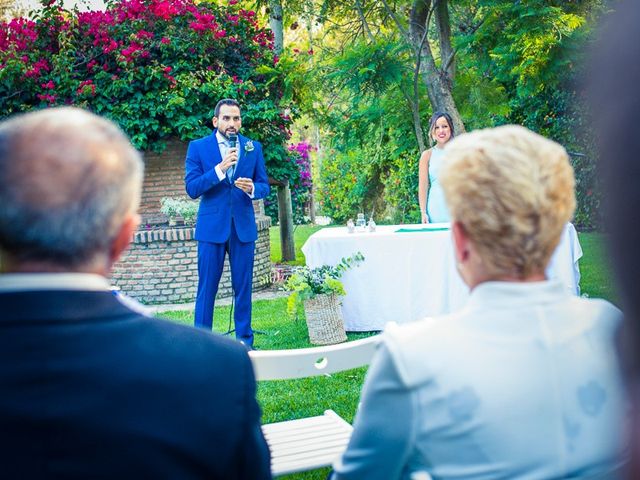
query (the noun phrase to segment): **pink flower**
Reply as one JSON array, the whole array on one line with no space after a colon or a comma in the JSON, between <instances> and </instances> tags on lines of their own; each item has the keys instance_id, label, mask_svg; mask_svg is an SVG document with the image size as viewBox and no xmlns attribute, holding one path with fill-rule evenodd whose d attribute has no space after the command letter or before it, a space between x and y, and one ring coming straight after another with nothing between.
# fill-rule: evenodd
<instances>
[{"instance_id":1,"label":"pink flower","mask_svg":"<svg viewBox=\"0 0 640 480\"><path fill-rule=\"evenodd\" d=\"M140 30L136 35L137 38L144 39L150 39L154 37L154 34L151 32L143 30Z\"/></svg>"},{"instance_id":2,"label":"pink flower","mask_svg":"<svg viewBox=\"0 0 640 480\"><path fill-rule=\"evenodd\" d=\"M42 101L46 101L51 104L51 103L55 103L56 99L56 97L55 95L47 94L38 94L37 97Z\"/></svg>"},{"instance_id":3,"label":"pink flower","mask_svg":"<svg viewBox=\"0 0 640 480\"><path fill-rule=\"evenodd\" d=\"M171 66L168 66L164 67L163 71L168 74L169 73L172 71L172 67Z\"/></svg>"},{"instance_id":4,"label":"pink flower","mask_svg":"<svg viewBox=\"0 0 640 480\"><path fill-rule=\"evenodd\" d=\"M215 38L222 38L226 36L226 30L223 29L216 32L215 33Z\"/></svg>"},{"instance_id":5,"label":"pink flower","mask_svg":"<svg viewBox=\"0 0 640 480\"><path fill-rule=\"evenodd\" d=\"M111 40L104 46L103 47L103 53L108 54L118 48L118 44L115 40Z\"/></svg>"},{"instance_id":6,"label":"pink flower","mask_svg":"<svg viewBox=\"0 0 640 480\"><path fill-rule=\"evenodd\" d=\"M46 59L41 59L34 63L32 67L25 72L24 76L28 78L35 78L40 76L41 71L49 72L50 68Z\"/></svg>"},{"instance_id":7,"label":"pink flower","mask_svg":"<svg viewBox=\"0 0 640 480\"><path fill-rule=\"evenodd\" d=\"M81 82L76 92L78 96L85 95L95 95L96 87L93 83L92 80L86 80L82 82Z\"/></svg>"},{"instance_id":8,"label":"pink flower","mask_svg":"<svg viewBox=\"0 0 640 480\"><path fill-rule=\"evenodd\" d=\"M206 31L206 26L197 22L190 22L189 25L189 27L193 30L197 32L203 32L205 29Z\"/></svg>"},{"instance_id":9,"label":"pink flower","mask_svg":"<svg viewBox=\"0 0 640 480\"><path fill-rule=\"evenodd\" d=\"M161 1L152 6L152 10L153 14L165 20L170 20L172 16L176 15L178 12L177 8L169 1Z\"/></svg>"},{"instance_id":10,"label":"pink flower","mask_svg":"<svg viewBox=\"0 0 640 480\"><path fill-rule=\"evenodd\" d=\"M53 81L51 79L49 82L41 84L41 87L45 89L54 89L55 87L55 85Z\"/></svg>"},{"instance_id":11,"label":"pink flower","mask_svg":"<svg viewBox=\"0 0 640 480\"><path fill-rule=\"evenodd\" d=\"M161 42L163 44L170 44L170 39L166 37L162 37Z\"/></svg>"}]
</instances>

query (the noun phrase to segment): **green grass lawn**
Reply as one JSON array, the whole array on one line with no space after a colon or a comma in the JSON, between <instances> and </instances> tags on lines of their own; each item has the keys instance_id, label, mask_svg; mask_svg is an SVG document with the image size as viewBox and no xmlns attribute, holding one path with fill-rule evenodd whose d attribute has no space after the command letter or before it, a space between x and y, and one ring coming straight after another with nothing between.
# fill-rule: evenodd
<instances>
[{"instance_id":1,"label":"green grass lawn","mask_svg":"<svg viewBox=\"0 0 640 480\"><path fill-rule=\"evenodd\" d=\"M331 408L348 421L352 422L359 398L360 389L367 369L363 367L333 375L287 381L258 382L258 400L262 408L263 416L263 424L311 416L320 415L327 409ZM303 318L296 320L288 318L286 311L286 297L281 299L256 301L253 305L253 329L265 332L255 335L255 345L262 349L277 349L312 347L308 340L306 324ZM226 332L228 328L230 307L221 306L215 309L214 320L215 332ZM193 325L193 311L161 312L161 315L186 325ZM281 477L285 479L326 479L329 469L321 469L315 471ZM349 339L361 338L367 334L350 334Z\"/></svg>"},{"instance_id":2,"label":"green grass lawn","mask_svg":"<svg viewBox=\"0 0 640 480\"><path fill-rule=\"evenodd\" d=\"M296 225L294 228L294 235L295 251L296 261L284 262L290 265L296 265L300 266L305 264L305 260L301 248L309 237L314 233L324 227L313 225ZM271 263L282 263L282 259L280 241L280 226L274 226L270 228Z\"/></svg>"},{"instance_id":3,"label":"green grass lawn","mask_svg":"<svg viewBox=\"0 0 640 480\"><path fill-rule=\"evenodd\" d=\"M263 411L263 422L268 423L322 414L326 409L331 408L348 421L352 422L357 406L366 368L361 368L330 376L288 381L260 382L258 386L258 399ZM267 301L256 301L253 305L253 328L265 332L256 335L255 344L262 349L274 349L301 348L311 346L308 341L306 325L303 319L293 320L286 316L286 298ZM616 302L616 297L603 245L604 235L596 233L582 233L579 237L584 253L580 263L582 293L592 297L604 298ZM215 310L214 325L217 332L225 332L229 324L229 307L220 307ZM281 477L285 479L326 479L329 468ZM192 325L193 311L165 312L161 315L187 325ZM296 243L298 255L300 247L304 242L298 243L301 238L305 240L320 227L299 226L296 230ZM274 248L272 235L272 255L279 255L279 240ZM349 334L349 339L361 338L364 334Z\"/></svg>"},{"instance_id":4,"label":"green grass lawn","mask_svg":"<svg viewBox=\"0 0 640 480\"><path fill-rule=\"evenodd\" d=\"M619 298L616 293L611 268L605 247L605 235L600 233L579 233L579 240L583 250L583 256L580 262L581 281L580 279L581 293L593 298L602 298L608 300L619 306Z\"/></svg>"}]
</instances>

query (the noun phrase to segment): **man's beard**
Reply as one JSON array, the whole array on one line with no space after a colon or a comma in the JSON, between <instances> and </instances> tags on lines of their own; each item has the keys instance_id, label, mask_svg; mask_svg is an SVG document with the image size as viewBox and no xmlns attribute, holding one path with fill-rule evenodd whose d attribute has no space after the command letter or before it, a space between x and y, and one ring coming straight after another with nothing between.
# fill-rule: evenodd
<instances>
[{"instance_id":1,"label":"man's beard","mask_svg":"<svg viewBox=\"0 0 640 480\"><path fill-rule=\"evenodd\" d=\"M228 130L224 131L225 132L218 130L221 135L226 139L228 140L229 139L229 135L238 135L239 132L238 131L234 129L229 134L230 129L226 129Z\"/></svg>"}]
</instances>

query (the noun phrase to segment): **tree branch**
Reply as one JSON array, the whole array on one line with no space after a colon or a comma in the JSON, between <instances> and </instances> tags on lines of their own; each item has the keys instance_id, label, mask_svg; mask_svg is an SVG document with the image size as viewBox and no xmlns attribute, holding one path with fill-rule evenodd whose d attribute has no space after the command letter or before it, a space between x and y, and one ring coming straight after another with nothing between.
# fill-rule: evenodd
<instances>
[{"instance_id":1,"label":"tree branch","mask_svg":"<svg viewBox=\"0 0 640 480\"><path fill-rule=\"evenodd\" d=\"M404 26L402 25L394 11L391 8L386 0L381 0L389 16L393 20L402 36L406 38L404 39L410 40L410 34Z\"/></svg>"},{"instance_id":2,"label":"tree branch","mask_svg":"<svg viewBox=\"0 0 640 480\"><path fill-rule=\"evenodd\" d=\"M365 16L362 7L361 0L356 0L356 8L362 24L363 31L367 36L372 43L376 41L372 34L369 27Z\"/></svg>"}]
</instances>

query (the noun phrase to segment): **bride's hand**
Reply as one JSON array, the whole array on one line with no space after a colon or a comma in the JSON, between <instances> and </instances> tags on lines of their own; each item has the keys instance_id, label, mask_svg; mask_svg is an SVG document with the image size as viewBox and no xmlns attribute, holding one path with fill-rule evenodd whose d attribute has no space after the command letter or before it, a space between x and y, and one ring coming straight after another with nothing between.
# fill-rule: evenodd
<instances>
[{"instance_id":1,"label":"bride's hand","mask_svg":"<svg viewBox=\"0 0 640 480\"><path fill-rule=\"evenodd\" d=\"M427 214L423 212L422 215L421 223L425 224L429 223L429 219Z\"/></svg>"}]
</instances>

